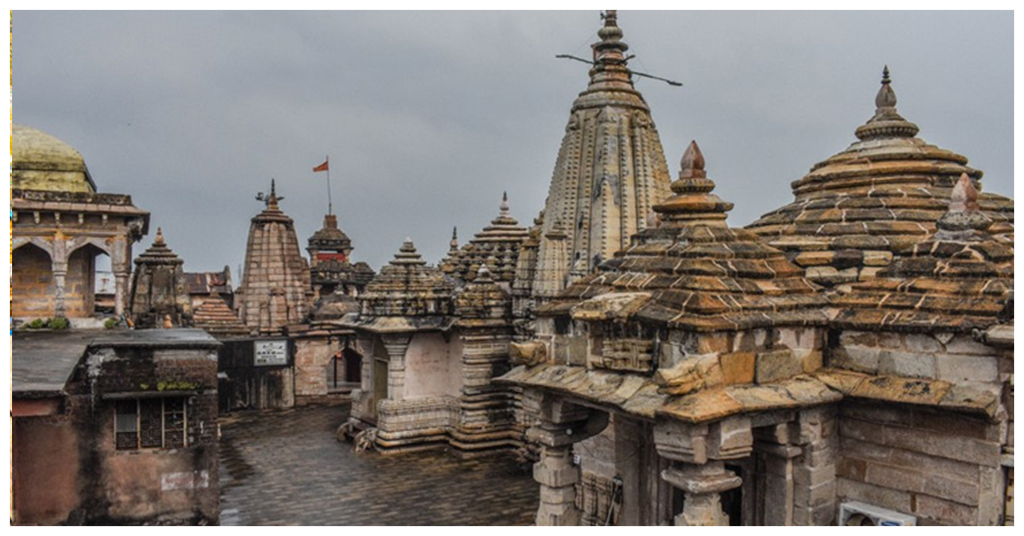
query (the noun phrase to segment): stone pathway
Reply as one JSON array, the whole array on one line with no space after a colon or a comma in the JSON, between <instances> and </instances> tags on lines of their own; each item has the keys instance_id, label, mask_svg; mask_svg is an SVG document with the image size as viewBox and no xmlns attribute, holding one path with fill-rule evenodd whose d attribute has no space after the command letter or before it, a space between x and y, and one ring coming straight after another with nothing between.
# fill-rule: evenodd
<instances>
[{"instance_id":1,"label":"stone pathway","mask_svg":"<svg viewBox=\"0 0 1024 536\"><path fill-rule=\"evenodd\" d=\"M505 456L464 460L440 451L387 456L369 452L355 453L350 443L339 443L334 436L337 427L348 418L348 405L235 413L221 418L220 468L221 525L532 525L538 502L538 487L531 477L531 466L518 464Z\"/></svg>"}]
</instances>

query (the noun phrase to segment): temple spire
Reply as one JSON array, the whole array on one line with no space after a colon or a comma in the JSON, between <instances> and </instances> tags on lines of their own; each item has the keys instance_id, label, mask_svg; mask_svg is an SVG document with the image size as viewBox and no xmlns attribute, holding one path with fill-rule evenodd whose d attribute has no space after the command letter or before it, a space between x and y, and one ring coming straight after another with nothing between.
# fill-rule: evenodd
<instances>
[{"instance_id":1,"label":"temple spire","mask_svg":"<svg viewBox=\"0 0 1024 536\"><path fill-rule=\"evenodd\" d=\"M896 111L897 98L892 86L889 70L887 64L883 69L883 75L880 87L875 98L876 111L872 118L856 130L856 136L861 140L880 138L913 137L920 131L917 125L906 120Z\"/></svg>"},{"instance_id":2,"label":"temple spire","mask_svg":"<svg viewBox=\"0 0 1024 536\"><path fill-rule=\"evenodd\" d=\"M452 237L450 241L450 247L449 254L457 252L459 248L457 234L457 227L453 227Z\"/></svg>"},{"instance_id":3,"label":"temple spire","mask_svg":"<svg viewBox=\"0 0 1024 536\"><path fill-rule=\"evenodd\" d=\"M155 239L153 245L158 246L164 246L165 242L164 237L162 231L162 227L158 227Z\"/></svg>"}]
</instances>

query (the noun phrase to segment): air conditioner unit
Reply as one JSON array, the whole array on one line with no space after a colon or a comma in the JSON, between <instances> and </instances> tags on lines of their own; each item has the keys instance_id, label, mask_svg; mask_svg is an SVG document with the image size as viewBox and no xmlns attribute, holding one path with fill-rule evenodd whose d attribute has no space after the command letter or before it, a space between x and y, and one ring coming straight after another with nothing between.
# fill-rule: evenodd
<instances>
[{"instance_id":1,"label":"air conditioner unit","mask_svg":"<svg viewBox=\"0 0 1024 536\"><path fill-rule=\"evenodd\" d=\"M841 503L839 513L839 526L916 526L916 517L876 506L854 501Z\"/></svg>"}]
</instances>

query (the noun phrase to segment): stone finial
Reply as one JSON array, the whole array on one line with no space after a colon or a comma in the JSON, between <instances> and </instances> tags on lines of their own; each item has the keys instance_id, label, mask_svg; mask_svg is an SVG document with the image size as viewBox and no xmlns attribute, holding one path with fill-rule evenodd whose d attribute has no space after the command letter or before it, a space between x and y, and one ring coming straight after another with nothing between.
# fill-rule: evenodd
<instances>
[{"instance_id":1,"label":"stone finial","mask_svg":"<svg viewBox=\"0 0 1024 536\"><path fill-rule=\"evenodd\" d=\"M876 109L875 113L869 121L855 131L857 138L863 140L879 138L914 137L919 131L918 126L901 117L896 109L897 99L891 84L888 66L886 65L883 70L881 85L875 99Z\"/></svg>"},{"instance_id":2,"label":"stone finial","mask_svg":"<svg viewBox=\"0 0 1024 536\"><path fill-rule=\"evenodd\" d=\"M958 181L952 190L949 208L949 212L960 212L968 210L978 210L978 192L970 178L966 173L962 173Z\"/></svg>"},{"instance_id":3,"label":"stone finial","mask_svg":"<svg viewBox=\"0 0 1024 536\"><path fill-rule=\"evenodd\" d=\"M695 140L689 144L682 157L680 164L681 165L680 178L687 178L706 177L706 173L704 169L705 165L705 159L700 149Z\"/></svg>"},{"instance_id":4,"label":"stone finial","mask_svg":"<svg viewBox=\"0 0 1024 536\"><path fill-rule=\"evenodd\" d=\"M616 41L622 37L622 31L617 25L617 10L607 10L600 15L604 22L603 27L599 30L598 35L603 41Z\"/></svg>"},{"instance_id":5,"label":"stone finial","mask_svg":"<svg viewBox=\"0 0 1024 536\"><path fill-rule=\"evenodd\" d=\"M452 235L450 242L450 252L456 252L459 248L457 234L457 227L453 226L453 230Z\"/></svg>"},{"instance_id":6,"label":"stone finial","mask_svg":"<svg viewBox=\"0 0 1024 536\"><path fill-rule=\"evenodd\" d=\"M680 161L681 168L678 179L670 185L673 195L653 208L663 222L673 225L710 224L719 226L724 225L726 214L733 207L732 203L725 202L712 193L716 184L706 176L704 157L696 141L691 141Z\"/></svg>"},{"instance_id":7,"label":"stone finial","mask_svg":"<svg viewBox=\"0 0 1024 536\"><path fill-rule=\"evenodd\" d=\"M978 198L979 194L971 179L967 174L963 173L951 192L949 208L947 212L940 218L936 224L939 233L946 237L953 235L958 236L962 234L970 235L977 231L984 231L992 224L992 220L979 210Z\"/></svg>"},{"instance_id":8,"label":"stone finial","mask_svg":"<svg viewBox=\"0 0 1024 536\"><path fill-rule=\"evenodd\" d=\"M474 282L479 283L493 282L491 275L491 272L486 263L481 263L476 275Z\"/></svg>"},{"instance_id":9,"label":"stone finial","mask_svg":"<svg viewBox=\"0 0 1024 536\"><path fill-rule=\"evenodd\" d=\"M153 243L154 246L164 246L166 245L162 231L162 227L158 227L155 239Z\"/></svg>"},{"instance_id":10,"label":"stone finial","mask_svg":"<svg viewBox=\"0 0 1024 536\"><path fill-rule=\"evenodd\" d=\"M891 81L888 66L886 65L883 70L883 77L881 81L881 86L876 96L876 108L880 110L884 108L895 108L897 101L896 95L891 86Z\"/></svg>"},{"instance_id":11,"label":"stone finial","mask_svg":"<svg viewBox=\"0 0 1024 536\"><path fill-rule=\"evenodd\" d=\"M509 212L509 207L508 200L507 191L503 192L503 196L502 201L500 205L500 211L502 216L508 216Z\"/></svg>"}]
</instances>

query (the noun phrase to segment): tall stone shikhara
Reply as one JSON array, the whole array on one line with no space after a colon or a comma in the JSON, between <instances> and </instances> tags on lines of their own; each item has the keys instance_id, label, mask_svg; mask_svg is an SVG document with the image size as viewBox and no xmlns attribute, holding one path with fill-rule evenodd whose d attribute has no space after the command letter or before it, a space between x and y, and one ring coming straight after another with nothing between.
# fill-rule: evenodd
<instances>
[{"instance_id":1,"label":"tall stone shikhara","mask_svg":"<svg viewBox=\"0 0 1024 536\"><path fill-rule=\"evenodd\" d=\"M275 186L272 181L271 191L266 200L266 208L252 219L247 245L242 283L236 293L235 302L240 320L252 331L264 334L275 333L288 324L301 322L307 314L312 295L310 271L307 261L301 256L293 221L279 209Z\"/></svg>"},{"instance_id":2,"label":"tall stone shikhara","mask_svg":"<svg viewBox=\"0 0 1024 536\"><path fill-rule=\"evenodd\" d=\"M625 54L629 46L622 41L623 32L617 25L616 11L609 11L604 15L605 23L598 33L601 41L592 45L594 64L589 73L590 83L574 102L551 180L532 285L533 292L537 297L552 296L565 287L571 272L585 274L629 245L630 236L643 230L654 205L668 196L670 179L661 143L647 104L633 85Z\"/></svg>"}]
</instances>

